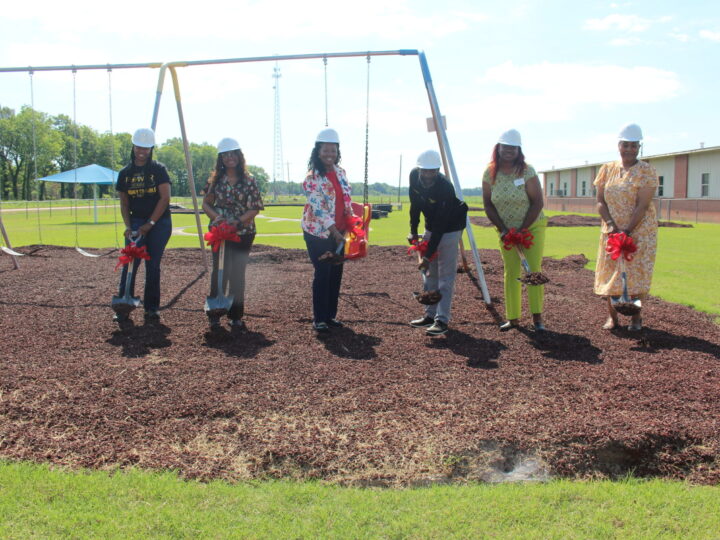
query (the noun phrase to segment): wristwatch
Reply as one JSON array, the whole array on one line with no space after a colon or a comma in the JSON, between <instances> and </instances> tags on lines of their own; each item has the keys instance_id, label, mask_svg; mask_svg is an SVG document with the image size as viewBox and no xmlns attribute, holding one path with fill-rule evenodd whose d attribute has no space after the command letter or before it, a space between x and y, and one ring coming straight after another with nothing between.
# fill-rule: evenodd
<instances>
[{"instance_id":1,"label":"wristwatch","mask_svg":"<svg viewBox=\"0 0 720 540\"><path fill-rule=\"evenodd\" d=\"M148 223L152 226L153 226L157 223L153 220L151 219L147 221L149 222Z\"/></svg>"}]
</instances>

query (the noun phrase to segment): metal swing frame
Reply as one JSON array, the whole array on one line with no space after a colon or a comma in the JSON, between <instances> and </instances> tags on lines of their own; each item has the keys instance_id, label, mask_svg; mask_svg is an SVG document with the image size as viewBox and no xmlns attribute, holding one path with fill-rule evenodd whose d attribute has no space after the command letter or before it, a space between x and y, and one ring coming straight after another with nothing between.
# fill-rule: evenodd
<instances>
[{"instance_id":1,"label":"metal swing frame","mask_svg":"<svg viewBox=\"0 0 720 540\"><path fill-rule=\"evenodd\" d=\"M367 57L368 63L371 56L417 56L431 109L432 118L446 175L453 181L458 199L464 200L460 183L434 88L425 52L414 49L401 49L399 50L344 52L236 58L188 61L178 61L162 63L113 64L0 68L0 72L17 72L78 70L160 68L151 125L154 131L156 128L166 73L170 71L175 96L186 164L188 172L188 181L193 201L200 246L203 252L203 261L207 269L206 251L204 243L188 141L183 114L177 68L208 65L317 59L323 60L326 67L328 58ZM468 216L465 230L469 240L484 301L487 305L491 304L482 266ZM6 246L11 246L6 236Z\"/></svg>"},{"instance_id":2,"label":"metal swing frame","mask_svg":"<svg viewBox=\"0 0 720 540\"><path fill-rule=\"evenodd\" d=\"M457 172L437 99L425 53L414 49L402 49L400 50L371 51L286 55L205 60L166 62L160 68L155 103L151 125L152 129L156 128L166 73L169 71L172 79L188 175L188 180L193 202L200 245L205 255L202 230L189 148L189 142L184 120L177 68L211 65L317 59L323 60L326 70L328 58L367 57L369 63L371 56L417 56L418 58L430 106L441 155L446 175L452 179L458 198L464 200ZM488 306L492 303L487 287L482 266L470 222L469 216L466 222L466 231L473 255L483 299Z\"/></svg>"}]
</instances>

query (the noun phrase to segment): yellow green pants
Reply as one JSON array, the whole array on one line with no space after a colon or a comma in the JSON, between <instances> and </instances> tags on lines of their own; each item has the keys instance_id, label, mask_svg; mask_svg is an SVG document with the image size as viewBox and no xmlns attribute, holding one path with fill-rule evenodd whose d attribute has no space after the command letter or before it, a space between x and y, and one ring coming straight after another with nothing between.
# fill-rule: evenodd
<instances>
[{"instance_id":1,"label":"yellow green pants","mask_svg":"<svg viewBox=\"0 0 720 540\"><path fill-rule=\"evenodd\" d=\"M504 265L504 288L506 316L508 320L519 319L521 315L522 297L522 284L518 280L522 271L520 259L515 249L505 250L502 241L499 241L500 249ZM532 273L541 271L544 248L545 232L548 219L544 218L534 222L529 228L534 237L532 246L524 251ZM530 310L532 314L539 314L543 312L544 294L544 285L527 285Z\"/></svg>"}]
</instances>

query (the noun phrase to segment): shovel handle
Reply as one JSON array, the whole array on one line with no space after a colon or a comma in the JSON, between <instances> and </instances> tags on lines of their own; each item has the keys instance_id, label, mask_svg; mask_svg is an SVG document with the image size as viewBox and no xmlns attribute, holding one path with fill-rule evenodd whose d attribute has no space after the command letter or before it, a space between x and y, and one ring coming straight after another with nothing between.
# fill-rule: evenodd
<instances>
[{"instance_id":1,"label":"shovel handle","mask_svg":"<svg viewBox=\"0 0 720 540\"><path fill-rule=\"evenodd\" d=\"M530 267L526 257L524 253L524 251L521 246L520 246L516 244L514 246L518 255L520 259L521 264L526 274L527 273L531 273Z\"/></svg>"}]
</instances>

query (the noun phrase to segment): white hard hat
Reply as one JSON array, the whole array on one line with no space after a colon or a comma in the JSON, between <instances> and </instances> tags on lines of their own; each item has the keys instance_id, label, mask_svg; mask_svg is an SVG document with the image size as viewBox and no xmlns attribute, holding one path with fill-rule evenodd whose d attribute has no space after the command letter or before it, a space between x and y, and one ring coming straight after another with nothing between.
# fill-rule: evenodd
<instances>
[{"instance_id":1,"label":"white hard hat","mask_svg":"<svg viewBox=\"0 0 720 540\"><path fill-rule=\"evenodd\" d=\"M520 147L522 146L521 141L521 136L519 132L515 129L510 129L501 134L497 142L504 145Z\"/></svg>"},{"instance_id":2,"label":"white hard hat","mask_svg":"<svg viewBox=\"0 0 720 540\"><path fill-rule=\"evenodd\" d=\"M336 130L330 128L326 128L319 132L316 138L316 142L335 143L339 144L339 136Z\"/></svg>"},{"instance_id":3,"label":"white hard hat","mask_svg":"<svg viewBox=\"0 0 720 540\"><path fill-rule=\"evenodd\" d=\"M147 148L151 148L155 146L155 135L153 130L149 128L140 128L135 131L133 135L132 140L133 145L140 147Z\"/></svg>"},{"instance_id":4,"label":"white hard hat","mask_svg":"<svg viewBox=\"0 0 720 540\"><path fill-rule=\"evenodd\" d=\"M440 155L437 151L433 150L426 150L419 155L417 159L417 164L418 168L431 170L436 169L440 169L441 165L441 159Z\"/></svg>"},{"instance_id":5,"label":"white hard hat","mask_svg":"<svg viewBox=\"0 0 720 540\"><path fill-rule=\"evenodd\" d=\"M642 141L643 137L642 132L640 126L634 123L629 123L622 128L618 136L619 141L623 141L636 142Z\"/></svg>"},{"instance_id":6,"label":"white hard hat","mask_svg":"<svg viewBox=\"0 0 720 540\"><path fill-rule=\"evenodd\" d=\"M227 137L229 138L224 138L219 142L217 146L217 150L218 154L235 150L240 150L240 146L237 140Z\"/></svg>"}]
</instances>

